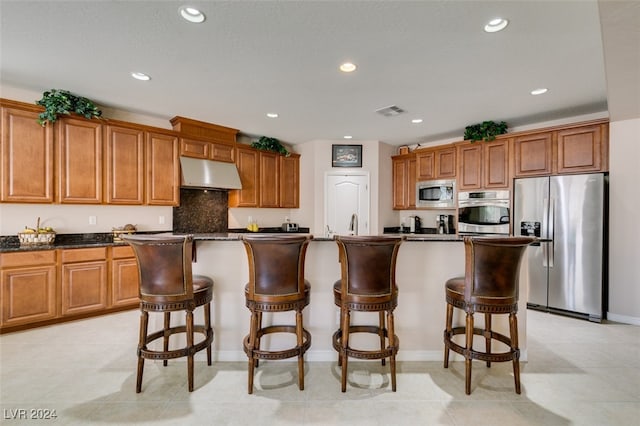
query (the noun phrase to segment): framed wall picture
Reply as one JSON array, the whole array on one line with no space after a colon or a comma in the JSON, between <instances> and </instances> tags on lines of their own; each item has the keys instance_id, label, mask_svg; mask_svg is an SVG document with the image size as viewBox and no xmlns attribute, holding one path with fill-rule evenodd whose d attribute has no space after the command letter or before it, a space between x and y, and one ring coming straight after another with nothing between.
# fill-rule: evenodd
<instances>
[{"instance_id":1,"label":"framed wall picture","mask_svg":"<svg viewBox=\"0 0 640 426\"><path fill-rule=\"evenodd\" d=\"M362 145L332 145L332 167L362 167Z\"/></svg>"}]
</instances>

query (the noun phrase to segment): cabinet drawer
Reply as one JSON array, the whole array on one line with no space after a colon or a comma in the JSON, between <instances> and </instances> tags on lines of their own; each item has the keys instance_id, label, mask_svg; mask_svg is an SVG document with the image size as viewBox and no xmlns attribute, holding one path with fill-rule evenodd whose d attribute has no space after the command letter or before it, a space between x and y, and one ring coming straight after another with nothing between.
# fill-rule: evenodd
<instances>
[{"instance_id":1,"label":"cabinet drawer","mask_svg":"<svg viewBox=\"0 0 640 426\"><path fill-rule=\"evenodd\" d=\"M70 249L62 251L62 263L85 262L83 261L99 260L106 259L106 247L95 247L97 248L92 248Z\"/></svg>"},{"instance_id":2,"label":"cabinet drawer","mask_svg":"<svg viewBox=\"0 0 640 426\"><path fill-rule=\"evenodd\" d=\"M132 247L128 246L114 246L112 249L112 256L114 259L119 258L128 258L135 257Z\"/></svg>"},{"instance_id":3,"label":"cabinet drawer","mask_svg":"<svg viewBox=\"0 0 640 426\"><path fill-rule=\"evenodd\" d=\"M16 267L36 265L52 264L56 262L56 254L55 250L45 250L41 251L32 251L16 253L4 253L0 255L0 267L4 268L11 267Z\"/></svg>"}]
</instances>

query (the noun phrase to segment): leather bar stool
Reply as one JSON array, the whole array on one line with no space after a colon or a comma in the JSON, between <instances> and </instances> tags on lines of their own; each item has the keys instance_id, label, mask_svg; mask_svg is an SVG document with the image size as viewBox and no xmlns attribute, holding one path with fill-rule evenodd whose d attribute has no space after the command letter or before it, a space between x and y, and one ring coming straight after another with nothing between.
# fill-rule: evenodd
<instances>
[{"instance_id":1,"label":"leather bar stool","mask_svg":"<svg viewBox=\"0 0 640 426\"><path fill-rule=\"evenodd\" d=\"M333 347L338 353L338 365L342 367L341 378L341 390L345 393L348 373L347 366L349 357L360 359L381 359L384 366L386 357L390 359L392 390L396 392L396 357L399 347L399 340L394 328L394 310L397 305L398 290L395 278L396 260L402 238L363 236L336 236L339 252L339 260L341 264L341 279L334 284L334 302L340 309L340 328L333 334ZM354 348L350 345L349 336L353 333L373 333L380 337L380 350L363 350ZM378 325L351 325L351 311L378 312Z\"/></svg>"},{"instance_id":2,"label":"leather bar stool","mask_svg":"<svg viewBox=\"0 0 640 426\"><path fill-rule=\"evenodd\" d=\"M142 379L145 359L162 360L165 367L167 360L186 356L188 368L188 386L190 393L194 387L194 354L206 348L207 364L211 366L211 346L214 335L210 318L210 305L213 294L213 280L207 276L192 275L192 252L193 240L191 236L141 235L128 235L121 237L133 248L139 267L139 291L141 312L139 342L137 352L138 359L136 393L141 392ZM150 312L164 313L164 329L149 333L148 326ZM186 345L175 349L169 349L170 335L185 333ZM175 311L185 311L186 325L171 326L171 314ZM194 325L193 311L198 306L204 306L204 325ZM148 344L159 339L163 339L163 350L150 350ZM194 333L202 335L201 339L196 343Z\"/></svg>"},{"instance_id":3,"label":"leather bar stool","mask_svg":"<svg viewBox=\"0 0 640 426\"><path fill-rule=\"evenodd\" d=\"M260 359L275 360L298 356L298 383L300 391L304 389L304 355L311 345L311 335L303 326L303 308L309 304L310 284L304 277L304 269L306 252L311 236L303 235L266 235L244 235L243 242L247 253L249 269L249 281L245 288L246 307L251 311L250 331L243 341L244 350L248 357L248 393L253 394L254 370ZM295 333L297 342L294 347L282 350L270 350L261 348L261 337L274 333ZM295 325L276 325L262 326L262 316L264 312L275 313L295 310Z\"/></svg>"},{"instance_id":4,"label":"leather bar stool","mask_svg":"<svg viewBox=\"0 0 640 426\"><path fill-rule=\"evenodd\" d=\"M516 393L521 394L517 321L519 267L525 250L535 239L530 237L478 238L466 237L464 241L465 247L465 276L449 279L445 285L446 301L446 328L444 332L444 367L448 368L450 350L463 355L465 359L465 391L468 396L471 392L472 359L485 361L488 368L494 362L512 361ZM492 315L505 314L509 315L509 337L492 330ZM452 327L454 307L466 312L466 326ZM485 338L485 352L473 348L474 334ZM506 352L492 352L492 340L496 340L509 347ZM474 316L476 312L484 314L484 328L474 328ZM454 342L454 335L465 334L464 346Z\"/></svg>"}]
</instances>

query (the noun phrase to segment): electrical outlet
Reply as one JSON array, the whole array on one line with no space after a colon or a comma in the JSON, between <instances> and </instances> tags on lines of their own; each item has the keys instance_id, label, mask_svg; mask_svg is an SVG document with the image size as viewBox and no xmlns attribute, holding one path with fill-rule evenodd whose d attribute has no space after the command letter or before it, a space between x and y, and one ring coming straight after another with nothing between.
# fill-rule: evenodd
<instances>
[{"instance_id":1,"label":"electrical outlet","mask_svg":"<svg viewBox=\"0 0 640 426\"><path fill-rule=\"evenodd\" d=\"M95 225L97 224L97 220L96 216L89 216L89 225Z\"/></svg>"},{"instance_id":2,"label":"electrical outlet","mask_svg":"<svg viewBox=\"0 0 640 426\"><path fill-rule=\"evenodd\" d=\"M161 215L160 215L158 219L158 223L161 225L164 225L165 223L165 216Z\"/></svg>"}]
</instances>

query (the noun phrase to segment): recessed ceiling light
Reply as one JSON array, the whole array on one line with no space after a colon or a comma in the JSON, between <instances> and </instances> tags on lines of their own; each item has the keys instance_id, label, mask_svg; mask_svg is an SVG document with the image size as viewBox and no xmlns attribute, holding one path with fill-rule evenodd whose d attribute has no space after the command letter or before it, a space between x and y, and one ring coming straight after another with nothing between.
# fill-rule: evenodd
<instances>
[{"instance_id":1,"label":"recessed ceiling light","mask_svg":"<svg viewBox=\"0 0 640 426\"><path fill-rule=\"evenodd\" d=\"M202 12L195 8L188 6L182 6L179 10L181 16L186 20L192 23L201 23L205 21L205 16Z\"/></svg>"},{"instance_id":2,"label":"recessed ceiling light","mask_svg":"<svg viewBox=\"0 0 640 426\"><path fill-rule=\"evenodd\" d=\"M413 119L410 121L414 124L418 124L423 122L423 119Z\"/></svg>"},{"instance_id":3,"label":"recessed ceiling light","mask_svg":"<svg viewBox=\"0 0 640 426\"><path fill-rule=\"evenodd\" d=\"M530 91L531 95L538 95L546 93L549 90L546 88L539 88L534 90Z\"/></svg>"},{"instance_id":4,"label":"recessed ceiling light","mask_svg":"<svg viewBox=\"0 0 640 426\"><path fill-rule=\"evenodd\" d=\"M484 30L486 32L487 32L491 33L500 31L504 29L508 25L508 21L507 19L499 18L495 18L485 25Z\"/></svg>"},{"instance_id":5,"label":"recessed ceiling light","mask_svg":"<svg viewBox=\"0 0 640 426\"><path fill-rule=\"evenodd\" d=\"M266 113L267 117L272 118L278 118L279 115L276 113Z\"/></svg>"},{"instance_id":6,"label":"recessed ceiling light","mask_svg":"<svg viewBox=\"0 0 640 426\"><path fill-rule=\"evenodd\" d=\"M355 64L348 62L341 64L339 68L342 72L349 73L355 71L357 67L356 66Z\"/></svg>"},{"instance_id":7,"label":"recessed ceiling light","mask_svg":"<svg viewBox=\"0 0 640 426\"><path fill-rule=\"evenodd\" d=\"M347 139L351 139L354 138L350 135L346 135L342 138Z\"/></svg>"},{"instance_id":8,"label":"recessed ceiling light","mask_svg":"<svg viewBox=\"0 0 640 426\"><path fill-rule=\"evenodd\" d=\"M132 72L131 75L134 78L138 80L145 81L147 81L151 79L150 76L144 73L138 72Z\"/></svg>"}]
</instances>

